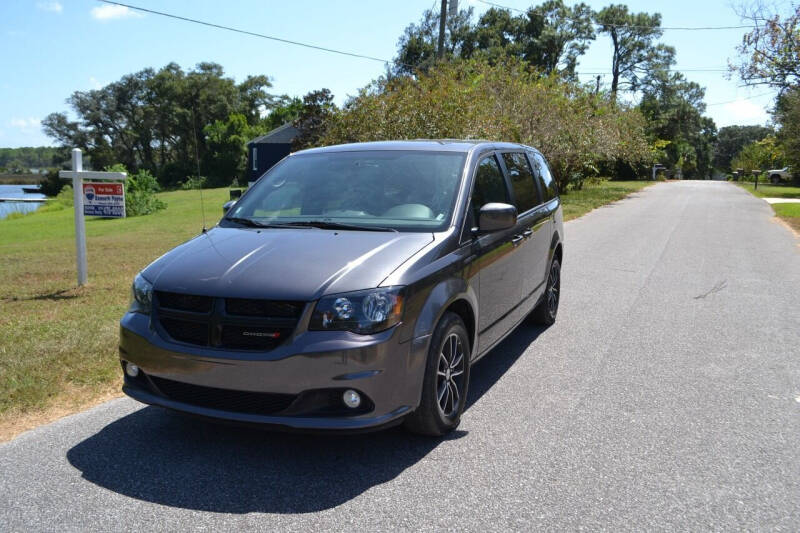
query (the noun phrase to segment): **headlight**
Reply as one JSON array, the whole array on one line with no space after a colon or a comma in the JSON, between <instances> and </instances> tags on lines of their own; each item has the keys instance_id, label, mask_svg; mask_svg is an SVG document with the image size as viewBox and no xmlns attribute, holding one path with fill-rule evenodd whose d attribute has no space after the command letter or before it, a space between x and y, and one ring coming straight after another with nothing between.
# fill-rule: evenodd
<instances>
[{"instance_id":1,"label":"headlight","mask_svg":"<svg viewBox=\"0 0 800 533\"><path fill-rule=\"evenodd\" d=\"M152 299L153 287L151 283L144 278L141 274L137 274L132 285L132 292L131 303L129 308L129 312L136 312L146 314L150 314L152 306Z\"/></svg>"},{"instance_id":2,"label":"headlight","mask_svg":"<svg viewBox=\"0 0 800 533\"><path fill-rule=\"evenodd\" d=\"M400 322L402 317L404 298L404 287L388 287L329 296L321 298L315 308L309 326L309 330L346 330L361 334L370 334L385 330Z\"/></svg>"}]
</instances>

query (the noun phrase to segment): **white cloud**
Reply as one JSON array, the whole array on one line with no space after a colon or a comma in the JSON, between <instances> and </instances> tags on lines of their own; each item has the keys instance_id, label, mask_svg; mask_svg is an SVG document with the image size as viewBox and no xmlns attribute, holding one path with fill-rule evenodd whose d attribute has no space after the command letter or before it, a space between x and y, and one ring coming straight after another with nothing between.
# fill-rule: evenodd
<instances>
[{"instance_id":1,"label":"white cloud","mask_svg":"<svg viewBox=\"0 0 800 533\"><path fill-rule=\"evenodd\" d=\"M57 13L61 13L63 11L63 7L61 3L57 1L44 1L40 2L37 2L36 6L38 10Z\"/></svg>"},{"instance_id":2,"label":"white cloud","mask_svg":"<svg viewBox=\"0 0 800 533\"><path fill-rule=\"evenodd\" d=\"M90 75L89 82L93 89L97 90L103 87L103 84L96 79L95 77L91 76Z\"/></svg>"},{"instance_id":3,"label":"white cloud","mask_svg":"<svg viewBox=\"0 0 800 533\"><path fill-rule=\"evenodd\" d=\"M28 118L12 118L9 123L11 126L20 130L23 132L31 132L37 130L40 126L41 121L38 118L30 117Z\"/></svg>"},{"instance_id":4,"label":"white cloud","mask_svg":"<svg viewBox=\"0 0 800 533\"><path fill-rule=\"evenodd\" d=\"M107 4L101 6L95 7L91 9L90 13L93 18L104 21L108 20L126 18L139 18L144 16L140 13L123 6Z\"/></svg>"}]
</instances>

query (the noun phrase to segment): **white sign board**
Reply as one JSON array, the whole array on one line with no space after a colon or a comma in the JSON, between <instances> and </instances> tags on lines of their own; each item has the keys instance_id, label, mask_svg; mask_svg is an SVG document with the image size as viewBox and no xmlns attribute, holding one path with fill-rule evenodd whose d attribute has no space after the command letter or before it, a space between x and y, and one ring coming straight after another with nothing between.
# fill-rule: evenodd
<instances>
[{"instance_id":1,"label":"white sign board","mask_svg":"<svg viewBox=\"0 0 800 533\"><path fill-rule=\"evenodd\" d=\"M72 152L72 171L65 170L59 171L59 177L63 179L72 179L73 189L74 213L76 245L77 273L78 285L85 285L88 281L88 272L84 215L84 200L88 199L83 184L83 179L126 180L127 174L123 172L109 172L83 171L82 162L82 154L80 149L74 148ZM122 214L117 216L124 216L124 191L118 195L112 194L108 196L120 196L122 200ZM93 201L98 192L96 188L90 192ZM119 202L115 198L108 203ZM113 216L113 208L108 211L112 211L112 215L99 215L102 216ZM102 183L97 185L106 186L110 184ZM117 192L113 190L108 192Z\"/></svg>"}]
</instances>

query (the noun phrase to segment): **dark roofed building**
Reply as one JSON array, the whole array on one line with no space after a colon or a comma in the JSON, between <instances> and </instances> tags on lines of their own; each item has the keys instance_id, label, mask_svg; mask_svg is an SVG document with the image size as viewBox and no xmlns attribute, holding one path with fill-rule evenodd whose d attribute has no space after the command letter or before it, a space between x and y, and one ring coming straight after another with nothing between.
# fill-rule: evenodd
<instances>
[{"instance_id":1,"label":"dark roofed building","mask_svg":"<svg viewBox=\"0 0 800 533\"><path fill-rule=\"evenodd\" d=\"M256 180L275 164L286 156L290 154L291 150L292 142L300 132L291 123L287 123L248 143L248 181L252 182Z\"/></svg>"}]
</instances>

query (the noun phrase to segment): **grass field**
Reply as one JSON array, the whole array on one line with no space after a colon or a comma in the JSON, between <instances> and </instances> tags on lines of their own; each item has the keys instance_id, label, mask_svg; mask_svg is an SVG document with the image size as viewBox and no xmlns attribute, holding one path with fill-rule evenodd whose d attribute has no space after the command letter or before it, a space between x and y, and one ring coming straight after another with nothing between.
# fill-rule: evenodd
<instances>
[{"instance_id":1,"label":"grass field","mask_svg":"<svg viewBox=\"0 0 800 533\"><path fill-rule=\"evenodd\" d=\"M86 219L89 272L89 285L76 289L74 230L72 208L57 210L56 206L34 214L0 222L0 442L33 425L79 409L117 393L121 383L117 352L118 322L128 305L130 284L135 274L150 262L176 245L199 233L201 226L199 191L174 191L159 195L168 205L167 209L148 216L116 220ZM596 207L621 198L646 186L650 182L603 182L563 196L565 219L574 218ZM221 214L221 206L228 198L227 189L203 190L207 224L213 225Z\"/></svg>"},{"instance_id":2,"label":"grass field","mask_svg":"<svg viewBox=\"0 0 800 533\"><path fill-rule=\"evenodd\" d=\"M779 203L772 205L776 215L793 227L800 234L800 203Z\"/></svg>"},{"instance_id":3,"label":"grass field","mask_svg":"<svg viewBox=\"0 0 800 533\"><path fill-rule=\"evenodd\" d=\"M621 199L654 183L650 181L604 181L598 184L585 185L582 190L572 191L562 196L563 204L564 220L570 220L578 217L598 207Z\"/></svg>"},{"instance_id":4,"label":"grass field","mask_svg":"<svg viewBox=\"0 0 800 533\"><path fill-rule=\"evenodd\" d=\"M770 185L760 185L756 191L752 183L739 183L738 185L756 196L764 198L773 198L800 199L800 187L781 185L776 186ZM794 203L777 203L772 205L773 209L778 217L800 233L800 204Z\"/></svg>"},{"instance_id":5,"label":"grass field","mask_svg":"<svg viewBox=\"0 0 800 533\"><path fill-rule=\"evenodd\" d=\"M784 185L769 185L759 184L757 191L754 187L753 183L740 183L738 185L758 197L777 198L800 198L800 187Z\"/></svg>"}]
</instances>

